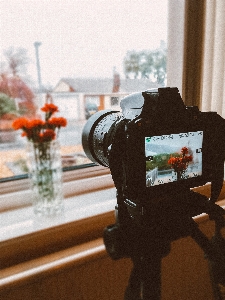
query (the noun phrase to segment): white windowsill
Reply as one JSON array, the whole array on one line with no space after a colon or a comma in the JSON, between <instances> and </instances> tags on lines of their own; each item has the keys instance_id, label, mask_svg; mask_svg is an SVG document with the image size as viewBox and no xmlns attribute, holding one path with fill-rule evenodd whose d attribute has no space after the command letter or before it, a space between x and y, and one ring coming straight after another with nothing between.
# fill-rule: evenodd
<instances>
[{"instance_id":1,"label":"white windowsill","mask_svg":"<svg viewBox=\"0 0 225 300\"><path fill-rule=\"evenodd\" d=\"M63 190L64 198L68 199L78 195L86 193L90 193L97 190L106 189L114 187L114 184L109 169L104 167L96 166L91 167L65 172L63 174ZM0 183L0 213L10 210L14 210L22 207L31 206L32 202L32 193L29 187L29 179L21 179L23 180L8 181L10 182Z\"/></svg>"},{"instance_id":2,"label":"white windowsill","mask_svg":"<svg viewBox=\"0 0 225 300\"><path fill-rule=\"evenodd\" d=\"M7 207L8 201L13 203L18 202L23 199L24 202L29 201L26 205L16 206L12 209L0 210L0 243L8 240L37 232L43 230L84 219L103 214L107 212L114 211L116 203L116 190L113 186L113 182L110 176L103 174L102 176L87 178L64 183L64 187L67 191L64 201L64 211L61 215L53 217L39 217L35 216L30 201L30 192L24 190L19 192L0 195L0 202L6 202L5 207ZM204 194L209 194L210 190L210 185L206 185L197 189ZM225 186L224 185L223 192L224 193ZM223 196L219 199L223 200Z\"/></svg>"},{"instance_id":3,"label":"white windowsill","mask_svg":"<svg viewBox=\"0 0 225 300\"><path fill-rule=\"evenodd\" d=\"M21 236L34 233L35 232L47 229L64 224L74 222L78 220L84 219L88 218L92 216L96 216L114 210L116 203L116 192L115 188L107 189L75 196L68 198L64 200L64 211L61 215L53 217L38 217L34 215L32 206L25 207L14 210L5 211L0 214L0 243Z\"/></svg>"},{"instance_id":4,"label":"white windowsill","mask_svg":"<svg viewBox=\"0 0 225 300\"><path fill-rule=\"evenodd\" d=\"M8 182L0 192L0 241L1 253L0 264L4 268L7 266L17 264L26 260L30 257L42 255L59 250L88 241L101 236L104 228L110 223L114 221L114 211L116 203L116 191L110 174L109 169L100 167L89 167L91 168L80 169L64 174L63 186L64 192L64 211L61 215L53 217L39 217L34 214L31 199L31 192L27 184L29 180L22 180L15 182Z\"/></svg>"}]
</instances>

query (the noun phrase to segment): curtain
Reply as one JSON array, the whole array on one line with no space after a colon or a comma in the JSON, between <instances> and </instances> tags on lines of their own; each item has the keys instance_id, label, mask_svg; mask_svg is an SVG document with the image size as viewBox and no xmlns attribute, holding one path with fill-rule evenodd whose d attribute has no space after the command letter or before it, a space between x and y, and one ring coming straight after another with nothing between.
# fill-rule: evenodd
<instances>
[{"instance_id":1,"label":"curtain","mask_svg":"<svg viewBox=\"0 0 225 300\"><path fill-rule=\"evenodd\" d=\"M215 111L225 118L225 0L168 0L169 15L168 20L168 48L167 71L167 86L177 86L186 105L197 105L201 111Z\"/></svg>"},{"instance_id":2,"label":"curtain","mask_svg":"<svg viewBox=\"0 0 225 300\"><path fill-rule=\"evenodd\" d=\"M201 94L201 111L215 111L223 117L225 118L225 0L206 0L205 27L205 31L204 46L202 79Z\"/></svg>"},{"instance_id":3,"label":"curtain","mask_svg":"<svg viewBox=\"0 0 225 300\"><path fill-rule=\"evenodd\" d=\"M184 32L184 13L185 1L181 0L168 0L168 25L167 48L167 87L177 87L182 97L182 81L183 59L183 54Z\"/></svg>"},{"instance_id":4,"label":"curtain","mask_svg":"<svg viewBox=\"0 0 225 300\"><path fill-rule=\"evenodd\" d=\"M184 31L183 65L182 84L182 97L184 101L187 106L200 106L201 98L201 91L202 69L203 58L204 42L204 33L205 11L205 0L186 0L185 3Z\"/></svg>"}]
</instances>

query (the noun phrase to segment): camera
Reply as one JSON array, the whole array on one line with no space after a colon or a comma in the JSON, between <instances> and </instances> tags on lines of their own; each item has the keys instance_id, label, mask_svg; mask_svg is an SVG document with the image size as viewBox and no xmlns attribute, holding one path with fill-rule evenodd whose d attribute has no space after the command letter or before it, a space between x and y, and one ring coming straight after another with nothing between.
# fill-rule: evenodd
<instances>
[{"instance_id":1,"label":"camera","mask_svg":"<svg viewBox=\"0 0 225 300\"><path fill-rule=\"evenodd\" d=\"M185 190L219 179L222 175L225 155L225 120L215 112L202 112L196 107L189 107L185 106L177 88L164 88L154 89L132 94L124 98L121 102L122 113L108 110L98 112L90 118L83 129L82 142L85 153L93 162L110 168L115 185L122 186L124 196L129 207L147 207L165 195L173 193L181 193Z\"/></svg>"},{"instance_id":2,"label":"camera","mask_svg":"<svg viewBox=\"0 0 225 300\"><path fill-rule=\"evenodd\" d=\"M82 142L85 153L91 161L109 168L117 191L116 223L109 226L104 230L104 241L108 254L114 259L125 257L131 257L134 264L126 294L125 299L131 299L131 295L135 295L133 299L137 299L143 292L143 285L146 290L144 299L158 299L160 292L159 270L160 259L170 252L170 243L178 238L190 235L203 249L208 257L214 259L220 257L208 240L201 232L192 217L204 212L217 222L217 234L224 225L224 210L215 204L222 188L224 176L225 144L225 120L215 112L202 112L195 106L189 107L185 105L177 88L164 87L131 94L122 99L120 105L122 111L103 110L96 113L89 118L83 129ZM210 199L203 195L196 192L191 188L203 185L211 181L211 195ZM151 282L159 288L154 296L154 288Z\"/></svg>"}]
</instances>

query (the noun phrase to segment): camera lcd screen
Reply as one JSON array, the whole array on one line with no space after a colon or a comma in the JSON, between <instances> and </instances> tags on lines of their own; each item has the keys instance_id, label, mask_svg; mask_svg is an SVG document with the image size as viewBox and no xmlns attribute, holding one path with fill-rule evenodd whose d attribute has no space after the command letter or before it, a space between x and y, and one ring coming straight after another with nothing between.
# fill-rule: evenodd
<instances>
[{"instance_id":1,"label":"camera lcd screen","mask_svg":"<svg viewBox=\"0 0 225 300\"><path fill-rule=\"evenodd\" d=\"M195 132L189 132L174 134L157 136L145 137L145 146L146 168L146 187L149 187L174 182L180 180L188 180L186 179L197 177L202 175L202 153L203 131L197 131Z\"/></svg>"}]
</instances>

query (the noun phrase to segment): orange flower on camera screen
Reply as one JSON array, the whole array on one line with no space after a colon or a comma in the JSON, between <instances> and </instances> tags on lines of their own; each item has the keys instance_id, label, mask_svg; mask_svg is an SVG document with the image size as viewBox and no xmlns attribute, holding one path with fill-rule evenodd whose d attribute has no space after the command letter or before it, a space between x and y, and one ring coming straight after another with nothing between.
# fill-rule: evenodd
<instances>
[{"instance_id":1,"label":"orange flower on camera screen","mask_svg":"<svg viewBox=\"0 0 225 300\"><path fill-rule=\"evenodd\" d=\"M181 150L181 153L185 155L186 154L188 154L188 148L187 147L183 147Z\"/></svg>"},{"instance_id":2,"label":"orange flower on camera screen","mask_svg":"<svg viewBox=\"0 0 225 300\"><path fill-rule=\"evenodd\" d=\"M21 136L23 137L27 137L28 136L26 132L22 132Z\"/></svg>"}]
</instances>

